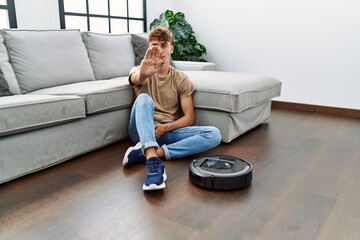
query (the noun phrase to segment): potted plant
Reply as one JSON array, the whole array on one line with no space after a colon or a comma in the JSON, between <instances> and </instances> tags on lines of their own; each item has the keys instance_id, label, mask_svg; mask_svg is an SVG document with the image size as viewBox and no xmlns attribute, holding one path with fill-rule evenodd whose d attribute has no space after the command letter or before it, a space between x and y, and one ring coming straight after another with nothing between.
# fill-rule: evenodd
<instances>
[{"instance_id":1,"label":"potted plant","mask_svg":"<svg viewBox=\"0 0 360 240\"><path fill-rule=\"evenodd\" d=\"M172 55L173 60L190 61L205 62L207 61L203 58L206 53L206 49L204 45L198 43L191 25L185 20L185 15L181 12L177 12L175 15L174 12L170 10L166 10L165 12L160 15L159 19L155 19L150 25L150 30L155 26L165 26L171 31L173 35L173 39L174 51Z\"/></svg>"}]
</instances>

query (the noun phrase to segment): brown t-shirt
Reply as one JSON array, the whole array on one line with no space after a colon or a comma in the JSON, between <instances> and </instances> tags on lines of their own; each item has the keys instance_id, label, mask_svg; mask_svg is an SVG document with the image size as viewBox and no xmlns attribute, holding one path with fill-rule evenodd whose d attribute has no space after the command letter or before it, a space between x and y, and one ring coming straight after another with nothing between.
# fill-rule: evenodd
<instances>
[{"instance_id":1,"label":"brown t-shirt","mask_svg":"<svg viewBox=\"0 0 360 240\"><path fill-rule=\"evenodd\" d=\"M142 93L148 94L153 100L155 107L154 116L154 120L158 122L171 122L177 120L180 116L181 109L180 104L180 99L190 96L195 90L193 84L185 74L170 66L169 74L165 77L153 76L148 78L143 84L134 86L130 81L129 77L129 82L134 88L135 93L135 97ZM135 72L139 69L138 65L130 70L130 75Z\"/></svg>"}]
</instances>

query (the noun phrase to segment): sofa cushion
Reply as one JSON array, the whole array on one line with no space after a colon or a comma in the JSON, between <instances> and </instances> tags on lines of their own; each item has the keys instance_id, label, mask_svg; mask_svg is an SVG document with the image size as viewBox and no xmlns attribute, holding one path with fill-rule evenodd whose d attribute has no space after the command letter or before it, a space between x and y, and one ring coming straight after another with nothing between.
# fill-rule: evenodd
<instances>
[{"instance_id":1,"label":"sofa cushion","mask_svg":"<svg viewBox=\"0 0 360 240\"><path fill-rule=\"evenodd\" d=\"M27 30L3 30L3 36L14 68L21 92L24 93L41 89L66 84L94 80L94 76L88 56L79 31L77 30L49 30L45 31Z\"/></svg>"},{"instance_id":2,"label":"sofa cushion","mask_svg":"<svg viewBox=\"0 0 360 240\"><path fill-rule=\"evenodd\" d=\"M4 75L1 68L1 64L0 67L0 97L5 96L14 95L9 91L9 87L7 82L4 77Z\"/></svg>"},{"instance_id":3,"label":"sofa cushion","mask_svg":"<svg viewBox=\"0 0 360 240\"><path fill-rule=\"evenodd\" d=\"M135 65L140 65L140 64L144 57L149 45L148 46L147 40L146 38L135 34L131 34L131 42L134 48L135 54Z\"/></svg>"},{"instance_id":4,"label":"sofa cushion","mask_svg":"<svg viewBox=\"0 0 360 240\"><path fill-rule=\"evenodd\" d=\"M39 94L62 95L77 95L85 98L86 110L86 114L91 114L123 108L127 108L131 106L133 102L133 90L128 83L128 77L121 77L108 80L98 80L87 82L77 83L66 85L50 88L39 90L29 94Z\"/></svg>"},{"instance_id":5,"label":"sofa cushion","mask_svg":"<svg viewBox=\"0 0 360 240\"><path fill-rule=\"evenodd\" d=\"M135 60L135 56L134 51L129 34L103 34L88 32L83 32L82 34L83 40L87 49L88 53L94 73L96 79L100 80L103 79L108 79L118 77L127 76L130 70L134 65Z\"/></svg>"},{"instance_id":6,"label":"sofa cushion","mask_svg":"<svg viewBox=\"0 0 360 240\"><path fill-rule=\"evenodd\" d=\"M193 83L196 89L194 96L194 104L195 108L217 110L234 113L241 112L246 109L263 103L275 97L280 96L281 86L281 82L271 77L241 73L214 71L184 71Z\"/></svg>"},{"instance_id":7,"label":"sofa cushion","mask_svg":"<svg viewBox=\"0 0 360 240\"><path fill-rule=\"evenodd\" d=\"M186 61L173 61L174 65L175 63L175 68L176 68L181 71L215 71L216 69L216 64L212 62L204 62Z\"/></svg>"},{"instance_id":8,"label":"sofa cushion","mask_svg":"<svg viewBox=\"0 0 360 240\"><path fill-rule=\"evenodd\" d=\"M60 96L38 95L12 95L14 96L0 97L0 136L3 136L55 125L85 117L85 106L83 98L76 96Z\"/></svg>"},{"instance_id":9,"label":"sofa cushion","mask_svg":"<svg viewBox=\"0 0 360 240\"><path fill-rule=\"evenodd\" d=\"M1 30L0 32L0 66L4 75L4 77L8 84L9 88L10 91L15 94L20 94L20 90L16 77L14 70L11 64L10 65L10 60L9 56L8 51L4 43L3 34Z\"/></svg>"}]
</instances>

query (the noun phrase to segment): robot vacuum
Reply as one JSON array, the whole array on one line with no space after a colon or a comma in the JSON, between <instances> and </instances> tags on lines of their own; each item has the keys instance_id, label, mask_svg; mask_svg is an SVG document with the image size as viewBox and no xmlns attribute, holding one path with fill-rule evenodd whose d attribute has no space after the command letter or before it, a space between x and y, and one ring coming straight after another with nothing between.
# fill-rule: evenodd
<instances>
[{"instance_id":1,"label":"robot vacuum","mask_svg":"<svg viewBox=\"0 0 360 240\"><path fill-rule=\"evenodd\" d=\"M189 168L189 177L192 182L196 185L204 188L226 190L241 188L247 186L251 183L252 179L252 167L250 163L242 159L230 156L222 155L211 155L207 156L201 157L192 161Z\"/></svg>"}]
</instances>

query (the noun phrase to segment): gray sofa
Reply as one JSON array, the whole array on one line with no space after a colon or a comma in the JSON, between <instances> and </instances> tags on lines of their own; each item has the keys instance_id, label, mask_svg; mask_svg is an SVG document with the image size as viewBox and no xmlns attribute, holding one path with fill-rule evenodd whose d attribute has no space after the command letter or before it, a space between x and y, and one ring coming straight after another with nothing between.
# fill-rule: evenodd
<instances>
[{"instance_id":1,"label":"gray sofa","mask_svg":"<svg viewBox=\"0 0 360 240\"><path fill-rule=\"evenodd\" d=\"M0 97L0 183L2 183L56 164L123 139L128 137L127 128L131 106L133 102L133 90L128 84L128 72L135 64L136 47L132 43L130 34L100 34L75 30L52 30L48 31L14 30L2 30L0 36L0 68L7 87L14 95ZM174 62L175 66L186 73L193 82L197 90L194 96L194 101L197 125L212 125L219 128L224 142L229 142L243 133L266 121L270 115L271 99L280 95L281 82L271 77L237 73L215 71L215 63Z\"/></svg>"}]
</instances>

